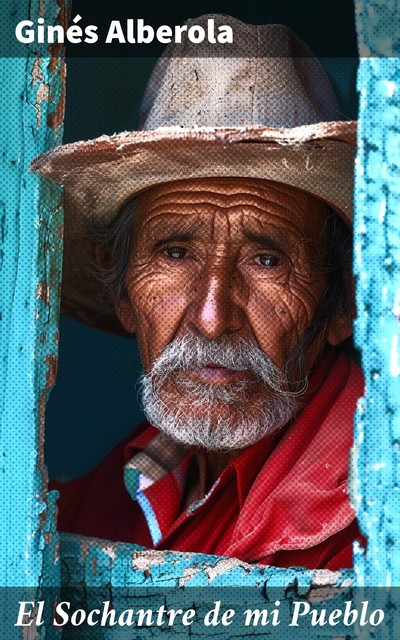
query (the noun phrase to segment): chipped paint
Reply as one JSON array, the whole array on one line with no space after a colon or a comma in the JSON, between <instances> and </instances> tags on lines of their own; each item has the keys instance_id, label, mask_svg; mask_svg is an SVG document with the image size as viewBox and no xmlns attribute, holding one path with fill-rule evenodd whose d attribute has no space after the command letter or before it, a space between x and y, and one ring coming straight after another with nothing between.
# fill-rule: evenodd
<instances>
[{"instance_id":1,"label":"chipped paint","mask_svg":"<svg viewBox=\"0 0 400 640\"><path fill-rule=\"evenodd\" d=\"M161 584L168 586L210 586L226 584L256 584L260 585L267 584L271 587L287 586L296 582L301 592L306 593L311 589L325 589L351 586L354 582L353 571L332 572L324 570L311 571L300 569L287 570L261 565L252 565L236 559L192 553L150 550L126 543L112 543L94 538L61 534L61 556L64 563L75 566L74 572L67 571L72 584L78 576L85 575L89 584L96 584L97 574L102 574L106 581L117 587L132 585L141 585L149 579L153 585Z\"/></svg>"},{"instance_id":2,"label":"chipped paint","mask_svg":"<svg viewBox=\"0 0 400 640\"><path fill-rule=\"evenodd\" d=\"M365 58L361 61L358 74L358 87L360 91L360 119L356 168L356 239L355 272L357 279L357 304L358 314L355 325L356 342L362 349L362 364L366 379L366 394L357 411L355 440L358 444L355 456L356 478L353 488L353 500L358 506L359 522L362 530L368 537L368 546L365 554L359 548L354 560L359 585L400 585L400 555L398 551L400 540L400 498L399 485L400 453L395 446L400 436L399 352L400 326L396 312L400 287L400 229L399 225L400 195L399 185L400 165L398 130L398 115L400 111L400 53L398 33L389 27L396 24L398 8L395 3L370 0L359 3L356 15L360 54L370 51L375 57ZM375 20L370 20L372 10Z\"/></svg>"},{"instance_id":3,"label":"chipped paint","mask_svg":"<svg viewBox=\"0 0 400 640\"><path fill-rule=\"evenodd\" d=\"M60 535L64 586L78 596L77 607L101 607L105 600L109 600L118 612L129 608L136 612L139 607L155 610L162 604L168 609L195 607L197 625L190 629L193 633L177 628L163 628L163 633L170 633L172 637L210 637L210 629L200 624L205 615L220 599L223 607L233 606L239 614L229 630L229 637L220 632L221 639L227 637L238 640L243 638L242 612L246 609L272 607L276 600L280 600L280 610L285 621L280 628L273 630L273 637L279 640L298 637L297 632L289 637L287 623L290 618L293 598L301 598L317 608L322 601L325 607L331 600L333 609L353 596L354 574L349 570L340 572L318 571L307 571L300 569L281 569L258 565L250 565L231 558L224 558L200 554L162 551L149 551L130 544L109 542L65 534ZM347 637L355 640L354 630L346 629L343 635L337 633L338 629L326 630L321 636L316 629L308 628L307 638L322 638ZM87 640L87 632L74 629L74 640ZM262 627L251 631L250 636L265 637L266 629ZM100 638L114 637L103 629Z\"/></svg>"},{"instance_id":4,"label":"chipped paint","mask_svg":"<svg viewBox=\"0 0 400 640\"><path fill-rule=\"evenodd\" d=\"M116 554L115 546L114 548L112 545L109 545L102 548L103 553L110 558L111 562L114 561Z\"/></svg>"},{"instance_id":5,"label":"chipped paint","mask_svg":"<svg viewBox=\"0 0 400 640\"><path fill-rule=\"evenodd\" d=\"M64 47L57 42L49 46L50 57L49 67L50 72L58 76L59 82L59 98L56 106L56 110L48 114L47 119L47 124L53 131L57 131L59 127L61 127L63 122L65 109L66 71ZM69 22L70 10L68 0L58 0L59 11L57 15L57 23L63 26L66 31Z\"/></svg>"},{"instance_id":6,"label":"chipped paint","mask_svg":"<svg viewBox=\"0 0 400 640\"><path fill-rule=\"evenodd\" d=\"M344 570L340 572L278 569L262 565L252 565L237 559L174 551L159 551L141 548L137 545L125 543L113 543L95 538L65 534L60 534L61 542L61 555L64 562L79 567L78 574L84 572L90 585L96 578L96 572L108 567L108 580L116 586L123 586L128 583L118 579L118 573L123 566L124 579L131 584L142 584L144 571L151 572L152 584L163 584L177 587L183 579L186 586L191 578L191 586L196 586L197 582L196 577L200 577L203 584L221 583L221 580L229 582L228 576L236 575L238 570L243 579L237 584L268 582L270 586L287 585L297 581L304 589L342 585L349 586L353 580L352 570ZM69 574L72 583L75 579L73 574ZM93 564L94 556L98 560Z\"/></svg>"},{"instance_id":7,"label":"chipped paint","mask_svg":"<svg viewBox=\"0 0 400 640\"><path fill-rule=\"evenodd\" d=\"M38 300L42 300L46 306L48 306L50 301L50 286L42 281L41 279L38 284L37 291L37 298Z\"/></svg>"},{"instance_id":8,"label":"chipped paint","mask_svg":"<svg viewBox=\"0 0 400 640\"><path fill-rule=\"evenodd\" d=\"M45 364L47 368L45 376L45 385L40 396L38 406L39 410L38 415L38 468L41 472L46 482L47 482L47 472L44 461L44 448L45 426L45 412L47 399L49 394L55 383L57 374L58 358L55 354L47 354L45 357Z\"/></svg>"},{"instance_id":9,"label":"chipped paint","mask_svg":"<svg viewBox=\"0 0 400 640\"><path fill-rule=\"evenodd\" d=\"M214 565L206 568L204 570L210 582L214 580L219 576L234 569L239 567L243 569L247 572L251 571L252 566L235 558L223 558Z\"/></svg>"},{"instance_id":10,"label":"chipped paint","mask_svg":"<svg viewBox=\"0 0 400 640\"><path fill-rule=\"evenodd\" d=\"M200 567L195 567L191 566L186 568L183 571L183 576L179 579L178 586L180 587L184 587L186 583L190 581L202 570Z\"/></svg>"},{"instance_id":11,"label":"chipped paint","mask_svg":"<svg viewBox=\"0 0 400 640\"><path fill-rule=\"evenodd\" d=\"M2 479L0 486L0 586L17 587L26 590L29 600L41 588L59 583L59 559L58 536L55 526L56 508L54 492L46 497L46 473L43 463L44 409L47 396L55 378L57 351L55 340L58 317L62 241L58 229L63 224L62 211L58 206L61 197L59 188L41 181L28 172L31 158L61 142L62 127L55 132L46 125L48 114L58 108L61 83L58 69L53 73L49 68L49 57L45 47L26 46L25 57L0 59L3 82L0 98L0 128L10 134L2 140L2 170L0 174L0 249L2 253L0 299L1 319L0 348L0 464ZM3 27L12 33L16 23L29 18L36 19L40 10L48 22L55 21L60 7L52 0L38 4L39 0L4 0ZM45 637L40 628L35 630L33 625L20 630L14 626L15 620L2 620L2 636L8 640Z\"/></svg>"},{"instance_id":12,"label":"chipped paint","mask_svg":"<svg viewBox=\"0 0 400 640\"><path fill-rule=\"evenodd\" d=\"M47 102L52 102L52 97L50 91L50 86L47 84L42 82L39 85L36 96L37 100L36 99L35 107L37 111L36 118L36 127L39 128L41 124L42 120L42 103Z\"/></svg>"},{"instance_id":13,"label":"chipped paint","mask_svg":"<svg viewBox=\"0 0 400 640\"><path fill-rule=\"evenodd\" d=\"M138 571L147 572L151 575L151 566L154 565L154 566L162 564L165 560L163 555L158 552L150 550L145 550L147 551L134 552L132 559L132 569Z\"/></svg>"},{"instance_id":14,"label":"chipped paint","mask_svg":"<svg viewBox=\"0 0 400 640\"><path fill-rule=\"evenodd\" d=\"M41 68L43 63L41 59L36 54L35 59L35 60L32 67L31 74L31 88L33 88L34 84L37 82L41 82L43 79L43 73Z\"/></svg>"},{"instance_id":15,"label":"chipped paint","mask_svg":"<svg viewBox=\"0 0 400 640\"><path fill-rule=\"evenodd\" d=\"M47 124L51 129L56 131L63 123L65 108L65 86L66 80L65 63L60 68L59 73L59 77L61 84L61 91L60 98L57 104L56 110L52 112L47 115ZM56 60L56 54L61 50L60 46L53 54L53 58L52 59Z\"/></svg>"}]
</instances>

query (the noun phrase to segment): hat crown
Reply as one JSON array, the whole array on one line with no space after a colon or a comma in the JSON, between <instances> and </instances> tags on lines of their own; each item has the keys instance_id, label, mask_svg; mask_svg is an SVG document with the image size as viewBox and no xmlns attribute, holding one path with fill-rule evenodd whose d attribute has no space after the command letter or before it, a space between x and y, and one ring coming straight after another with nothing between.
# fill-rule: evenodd
<instances>
[{"instance_id":1,"label":"hat crown","mask_svg":"<svg viewBox=\"0 0 400 640\"><path fill-rule=\"evenodd\" d=\"M142 101L141 118L141 129L150 130L165 126L192 127L235 127L259 125L271 128L289 128L321 122L338 120L338 107L332 87L322 66L306 44L284 25L254 25L246 24L230 16L209 14L187 22L188 27L195 25L201 26L207 34L208 23L213 20L215 35L221 25L231 26L233 33L233 43L210 43L207 38L200 43L193 43L186 37L181 44L169 44L155 67Z\"/></svg>"}]
</instances>

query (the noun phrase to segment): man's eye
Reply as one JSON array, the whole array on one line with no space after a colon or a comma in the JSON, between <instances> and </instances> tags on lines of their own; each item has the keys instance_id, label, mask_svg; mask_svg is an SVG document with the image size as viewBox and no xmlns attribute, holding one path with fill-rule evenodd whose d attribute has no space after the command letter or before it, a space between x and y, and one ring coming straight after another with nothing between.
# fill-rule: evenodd
<instances>
[{"instance_id":1,"label":"man's eye","mask_svg":"<svg viewBox=\"0 0 400 640\"><path fill-rule=\"evenodd\" d=\"M258 260L261 265L267 267L274 267L278 265L279 261L278 257L275 256L270 254L262 254L258 256Z\"/></svg>"},{"instance_id":2,"label":"man's eye","mask_svg":"<svg viewBox=\"0 0 400 640\"><path fill-rule=\"evenodd\" d=\"M180 247L168 247L166 250L166 254L171 258L176 259L184 258L187 252L185 248Z\"/></svg>"}]
</instances>

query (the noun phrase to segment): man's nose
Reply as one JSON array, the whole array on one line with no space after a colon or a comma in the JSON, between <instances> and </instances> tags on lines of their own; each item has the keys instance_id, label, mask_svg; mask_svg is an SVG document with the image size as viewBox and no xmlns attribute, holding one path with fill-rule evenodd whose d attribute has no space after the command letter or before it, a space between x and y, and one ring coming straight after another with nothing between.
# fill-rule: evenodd
<instances>
[{"instance_id":1,"label":"man's nose","mask_svg":"<svg viewBox=\"0 0 400 640\"><path fill-rule=\"evenodd\" d=\"M210 269L207 273L203 273L195 288L195 299L193 304L191 321L197 330L208 339L216 339L226 333L233 333L239 331L244 323L245 315L239 301L241 288L238 275L225 263Z\"/></svg>"}]
</instances>

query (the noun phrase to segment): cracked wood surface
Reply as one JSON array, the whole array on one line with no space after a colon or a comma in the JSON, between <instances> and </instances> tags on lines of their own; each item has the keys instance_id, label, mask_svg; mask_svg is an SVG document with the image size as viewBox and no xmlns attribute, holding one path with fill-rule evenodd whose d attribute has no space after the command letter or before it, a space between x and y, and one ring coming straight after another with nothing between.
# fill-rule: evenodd
<instances>
[{"instance_id":1,"label":"cracked wood surface","mask_svg":"<svg viewBox=\"0 0 400 640\"><path fill-rule=\"evenodd\" d=\"M355 323L355 340L362 352L362 365L366 382L365 397L360 401L356 417L354 460L356 471L353 483L353 500L357 507L358 519L361 529L368 539L367 553L355 555L355 564L359 585L400 586L400 492L399 488L400 450L400 369L399 365L400 315L400 227L399 222L400 200L400 156L399 152L400 78L399 40L397 30L400 2L392 0L386 3L370 0L357 4L356 18L361 55L376 54L361 60L358 75L358 87L360 94L360 104L356 174L355 258L354 269L357 280L357 317Z\"/></svg>"},{"instance_id":2,"label":"cracked wood surface","mask_svg":"<svg viewBox=\"0 0 400 640\"><path fill-rule=\"evenodd\" d=\"M1 335L0 380L1 450L0 454L2 478L0 485L0 586L36 587L39 583L57 582L57 538L54 532L54 504L46 499L43 453L45 401L54 382L57 361L59 286L61 274L61 241L59 227L63 225L60 188L40 181L28 171L30 163L34 156L59 144L62 139L62 127L48 127L48 118L60 108L63 92L63 74L64 62L61 49L48 51L45 45L24 46L24 57L1 57L2 88L1 97L1 130L7 133L2 142L2 171L0 177L1 225L1 277L0 310ZM40 12L48 22L56 23L60 15L60 5L53 0L5 0L2 4L4 18L12 34L17 22L30 17L35 21ZM7 639L20 636L21 630L12 628L15 620L3 619L2 631Z\"/></svg>"}]
</instances>

